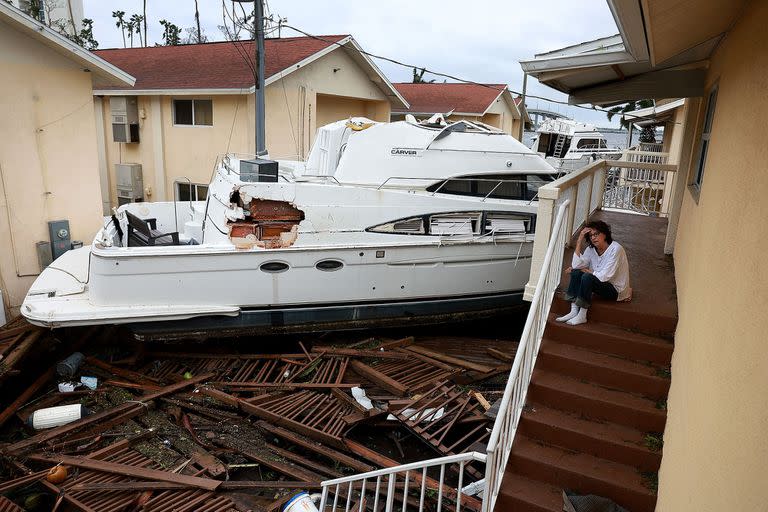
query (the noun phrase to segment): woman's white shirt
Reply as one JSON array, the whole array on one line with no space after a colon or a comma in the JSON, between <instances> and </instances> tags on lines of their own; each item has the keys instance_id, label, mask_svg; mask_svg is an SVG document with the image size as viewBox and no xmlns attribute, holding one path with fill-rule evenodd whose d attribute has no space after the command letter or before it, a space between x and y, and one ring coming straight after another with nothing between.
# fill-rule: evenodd
<instances>
[{"instance_id":1,"label":"woman's white shirt","mask_svg":"<svg viewBox=\"0 0 768 512\"><path fill-rule=\"evenodd\" d=\"M632 292L630 284L628 260L624 248L617 242L613 241L600 256L592 245L587 247L579 257L574 250L572 261L572 268L577 269L589 268L595 277L603 282L610 282L618 292L617 301L623 301L630 297Z\"/></svg>"}]
</instances>

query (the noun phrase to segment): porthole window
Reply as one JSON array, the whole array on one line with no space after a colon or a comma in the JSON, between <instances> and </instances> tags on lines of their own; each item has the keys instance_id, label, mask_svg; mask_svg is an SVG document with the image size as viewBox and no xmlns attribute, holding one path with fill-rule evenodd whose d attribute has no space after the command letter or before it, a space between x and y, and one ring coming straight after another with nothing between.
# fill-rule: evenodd
<instances>
[{"instance_id":1,"label":"porthole window","mask_svg":"<svg viewBox=\"0 0 768 512\"><path fill-rule=\"evenodd\" d=\"M337 260L323 260L314 265L317 269L322 271L329 272L335 271L340 269L344 266L342 262Z\"/></svg>"},{"instance_id":2,"label":"porthole window","mask_svg":"<svg viewBox=\"0 0 768 512\"><path fill-rule=\"evenodd\" d=\"M279 273L287 271L289 269L289 265L285 263L281 262L268 262L261 265L260 268L261 271L269 273Z\"/></svg>"}]
</instances>

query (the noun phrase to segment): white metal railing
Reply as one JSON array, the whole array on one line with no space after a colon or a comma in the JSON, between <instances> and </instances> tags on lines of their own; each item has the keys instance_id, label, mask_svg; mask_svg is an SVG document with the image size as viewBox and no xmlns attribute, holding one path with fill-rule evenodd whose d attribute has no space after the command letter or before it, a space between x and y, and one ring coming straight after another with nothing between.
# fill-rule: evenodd
<instances>
[{"instance_id":1,"label":"white metal railing","mask_svg":"<svg viewBox=\"0 0 768 512\"><path fill-rule=\"evenodd\" d=\"M566 220L569 209L570 201L566 200L560 205L553 225L542 268L523 331L517 350L487 448L487 456L483 512L492 512L501 486L504 472L510 453L519 421L526 399L528 387L535 364L555 291L560 281L565 243L570 238L566 226Z\"/></svg>"},{"instance_id":2,"label":"white metal railing","mask_svg":"<svg viewBox=\"0 0 768 512\"><path fill-rule=\"evenodd\" d=\"M370 506L375 511L382 510L392 512L397 504L399 510L443 510L453 510L459 512L463 509L480 512L483 506L481 501L466 494L463 480L466 466L473 462L485 463L487 455L477 452L464 453L406 464L322 482L322 494L319 508L320 512L353 511L364 511ZM437 473L437 480L430 476L430 469L433 474ZM446 484L450 480L452 484Z\"/></svg>"},{"instance_id":3,"label":"white metal railing","mask_svg":"<svg viewBox=\"0 0 768 512\"><path fill-rule=\"evenodd\" d=\"M663 148L663 143L656 143L638 142L637 149L643 152L662 152Z\"/></svg>"},{"instance_id":4,"label":"white metal railing","mask_svg":"<svg viewBox=\"0 0 768 512\"><path fill-rule=\"evenodd\" d=\"M648 152L630 152L625 158L632 158L636 161L616 160L598 160L539 188L536 228L530 278L525 290L525 300L531 300L535 291L535 287L542 265L547 246L551 237L551 228L556 210L565 200L570 200L572 206L569 211L566 226L567 232L572 236L597 209L607 208L650 215L667 215L669 202L664 199L671 196L677 165L643 161L652 158Z\"/></svg>"}]
</instances>

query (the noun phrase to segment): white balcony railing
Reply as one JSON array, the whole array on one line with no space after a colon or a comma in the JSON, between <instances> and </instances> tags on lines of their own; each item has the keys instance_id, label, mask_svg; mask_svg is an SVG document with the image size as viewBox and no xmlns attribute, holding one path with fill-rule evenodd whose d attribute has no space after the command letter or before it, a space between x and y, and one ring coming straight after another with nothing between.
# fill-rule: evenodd
<instances>
[{"instance_id":1,"label":"white balcony railing","mask_svg":"<svg viewBox=\"0 0 768 512\"><path fill-rule=\"evenodd\" d=\"M487 448L487 455L483 512L492 512L502 483L504 472L510 453L521 414L526 400L528 387L535 365L554 294L560 281L565 244L569 238L565 223L569 209L570 201L566 200L560 205L553 225L542 268L524 327Z\"/></svg>"},{"instance_id":2,"label":"white balcony railing","mask_svg":"<svg viewBox=\"0 0 768 512\"><path fill-rule=\"evenodd\" d=\"M397 504L397 510L453 510L459 512L463 509L478 512L483 511L483 502L464 493L464 480L465 466L473 462L485 463L487 455L477 452L462 453L383 469L322 482L322 491L319 509L321 512L354 511L360 512L371 508L376 511L392 512ZM452 485L446 484L450 480Z\"/></svg>"}]
</instances>

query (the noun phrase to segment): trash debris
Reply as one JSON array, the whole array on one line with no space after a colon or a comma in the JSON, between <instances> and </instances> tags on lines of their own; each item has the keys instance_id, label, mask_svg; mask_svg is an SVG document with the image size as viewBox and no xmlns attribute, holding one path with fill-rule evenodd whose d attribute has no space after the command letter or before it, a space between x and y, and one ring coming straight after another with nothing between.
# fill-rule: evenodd
<instances>
[{"instance_id":1,"label":"trash debris","mask_svg":"<svg viewBox=\"0 0 768 512\"><path fill-rule=\"evenodd\" d=\"M29 487L48 508L80 510L167 510L178 508L224 512L253 510L316 512L321 481L467 450L483 451L492 420L485 413L504 387L498 354L514 354L514 343L490 340L484 345L445 339L384 339L362 336L342 344L322 335L323 344L302 338L302 343L285 341L275 352L245 353L238 347L181 345L105 345L107 327L61 333L61 342L51 343L51 332L13 321L7 329L0 329L0 355L14 363L0 378L20 380L13 396L6 396L0 415L0 463L8 476L0 485L0 492L18 502L2 510L24 505L24 499L9 491ZM479 463L466 464L461 505L465 510L480 511L483 476ZM425 481L425 501L434 500L441 488L443 496L455 500L456 488L414 473L415 490ZM57 353L37 376L21 370L23 363L40 355L36 347L56 347ZM249 490L236 498L223 491ZM27 437L19 436L20 425L27 425Z\"/></svg>"},{"instance_id":2,"label":"trash debris","mask_svg":"<svg viewBox=\"0 0 768 512\"><path fill-rule=\"evenodd\" d=\"M56 364L56 371L59 376L63 378L73 378L86 356L79 352L74 352L70 356Z\"/></svg>"}]
</instances>

